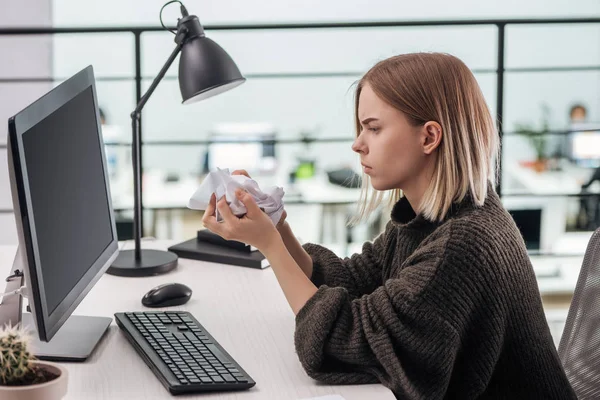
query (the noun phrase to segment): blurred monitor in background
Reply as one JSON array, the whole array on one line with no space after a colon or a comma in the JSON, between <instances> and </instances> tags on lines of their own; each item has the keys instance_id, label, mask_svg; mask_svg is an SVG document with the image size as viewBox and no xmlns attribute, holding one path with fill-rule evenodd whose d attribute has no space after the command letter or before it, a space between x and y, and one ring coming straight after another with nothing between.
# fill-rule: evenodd
<instances>
[{"instance_id":1,"label":"blurred monitor in background","mask_svg":"<svg viewBox=\"0 0 600 400\"><path fill-rule=\"evenodd\" d=\"M568 147L567 155L570 161L579 167L590 168L596 168L600 166L600 123L588 122L587 109L583 104L578 103L570 107L569 114L569 131L567 137Z\"/></svg>"},{"instance_id":2,"label":"blurred monitor in background","mask_svg":"<svg viewBox=\"0 0 600 400\"><path fill-rule=\"evenodd\" d=\"M600 167L600 123L594 123L580 122L571 124L569 136L570 160L578 166L586 168L595 168Z\"/></svg>"},{"instance_id":3,"label":"blurred monitor in background","mask_svg":"<svg viewBox=\"0 0 600 400\"><path fill-rule=\"evenodd\" d=\"M276 168L276 154L274 141L276 137L276 133L272 125L259 123L230 123L228 124L219 124L213 129L207 151L205 166L205 173L219 168L223 169L227 168L231 171L238 169L243 169L254 175L274 172Z\"/></svg>"}]
</instances>

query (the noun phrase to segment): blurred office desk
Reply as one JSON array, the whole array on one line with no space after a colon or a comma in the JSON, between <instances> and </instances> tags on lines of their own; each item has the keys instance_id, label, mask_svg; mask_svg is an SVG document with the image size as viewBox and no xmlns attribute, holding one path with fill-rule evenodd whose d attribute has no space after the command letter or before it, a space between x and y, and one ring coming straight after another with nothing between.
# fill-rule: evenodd
<instances>
[{"instance_id":1,"label":"blurred office desk","mask_svg":"<svg viewBox=\"0 0 600 400\"><path fill-rule=\"evenodd\" d=\"M319 206L319 212L318 227L309 230L319 231L314 235L305 235L307 240L323 243L326 232L330 234L335 242L345 242L345 238L338 238L336 233L348 234L347 225L347 206L358 202L361 189L351 189L331 184L324 175L318 175L309 179L299 179L293 186L283 185L285 193L284 198L285 204L296 207L306 205ZM191 176L185 177L175 182L166 182L162 174L150 173L144 178L143 195L143 208L151 213L151 227L150 234L157 237L157 230L166 231L166 236L171 239L181 240L185 239L172 234L178 231L181 224L182 210L187 208L187 204L189 199L200 185L203 179ZM114 211L132 210L134 202L133 192L127 185L127 181L123 180L121 184L111 186ZM276 185L282 185L275 176L267 177L257 176L256 180L262 188ZM305 208L298 213L305 217ZM288 217L291 214L288 209Z\"/></svg>"},{"instance_id":2,"label":"blurred office desk","mask_svg":"<svg viewBox=\"0 0 600 400\"><path fill-rule=\"evenodd\" d=\"M338 393L348 400L394 399L393 393L380 384L335 386L320 384L308 377L302 368L294 349L294 316L270 268L263 270L180 259L178 268L169 274L144 278L128 278L106 275L102 277L76 310L75 314L113 317L114 312L135 311L153 311L142 306L140 300L149 289L163 283L178 282L188 285L193 291L192 299L185 305L167 309L190 311L258 384L248 391L214 393L182 397L200 399L228 399L293 400ZM90 359L83 363L64 363L69 372L69 387L65 400L102 399L110 400L167 399L171 397L124 336L114 322ZM6 276L10 270L17 246L0 246L0 273ZM166 249L172 242L143 242L144 247Z\"/></svg>"},{"instance_id":3,"label":"blurred office desk","mask_svg":"<svg viewBox=\"0 0 600 400\"><path fill-rule=\"evenodd\" d=\"M570 163L562 163L562 171L549 171L537 172L530 168L522 166L516 162L507 162L504 167L503 190L502 202L508 210L541 210L540 248L545 251L553 251L556 244L564 235L567 224L569 205L574 201L567 196L573 196L582 193L581 185L587 181L593 172L592 169L578 167ZM600 185L593 185L588 190L592 193L600 193Z\"/></svg>"},{"instance_id":4,"label":"blurred office desk","mask_svg":"<svg viewBox=\"0 0 600 400\"><path fill-rule=\"evenodd\" d=\"M562 235L553 245L551 254L547 255L530 255L530 259L532 263L537 279L540 292L542 296L563 295L571 296L574 292L582 265L585 251L593 233L591 230L586 232L569 232Z\"/></svg>"}]
</instances>

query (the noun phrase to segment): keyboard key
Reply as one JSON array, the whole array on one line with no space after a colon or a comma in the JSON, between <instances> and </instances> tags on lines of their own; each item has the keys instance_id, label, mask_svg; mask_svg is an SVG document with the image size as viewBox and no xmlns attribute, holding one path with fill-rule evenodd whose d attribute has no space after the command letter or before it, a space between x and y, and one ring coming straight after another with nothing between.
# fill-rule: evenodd
<instances>
[{"instance_id":1,"label":"keyboard key","mask_svg":"<svg viewBox=\"0 0 600 400\"><path fill-rule=\"evenodd\" d=\"M211 378L205 377L201 377L200 379L202 383L208 384L213 383L213 380Z\"/></svg>"},{"instance_id":2,"label":"keyboard key","mask_svg":"<svg viewBox=\"0 0 600 400\"><path fill-rule=\"evenodd\" d=\"M211 345L207 345L207 347L213 354L217 359L223 363L229 361L218 348L213 344L209 344Z\"/></svg>"},{"instance_id":3,"label":"keyboard key","mask_svg":"<svg viewBox=\"0 0 600 400\"><path fill-rule=\"evenodd\" d=\"M236 379L232 376L228 374L224 374L220 376L226 381L226 382L231 383L236 381Z\"/></svg>"},{"instance_id":4,"label":"keyboard key","mask_svg":"<svg viewBox=\"0 0 600 400\"><path fill-rule=\"evenodd\" d=\"M212 378L214 382L219 383L223 383L225 382L224 379L219 376L213 376Z\"/></svg>"}]
</instances>

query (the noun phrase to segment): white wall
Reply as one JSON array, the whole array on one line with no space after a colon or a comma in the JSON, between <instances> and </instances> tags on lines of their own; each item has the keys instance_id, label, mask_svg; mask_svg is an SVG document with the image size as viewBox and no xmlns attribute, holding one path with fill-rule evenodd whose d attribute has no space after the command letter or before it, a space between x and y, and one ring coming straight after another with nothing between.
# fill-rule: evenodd
<instances>
[{"instance_id":1,"label":"white wall","mask_svg":"<svg viewBox=\"0 0 600 400\"><path fill-rule=\"evenodd\" d=\"M15 223L12 212L12 203L8 181L6 139L8 118L13 115L43 94L52 86L48 83L14 83L2 82L3 79L20 78L52 78L52 41L50 36L1 36L0 41L0 53L2 57L0 61L0 244L17 243ZM52 9L50 0L2 0L0 4L0 27L48 26L52 24Z\"/></svg>"},{"instance_id":2,"label":"white wall","mask_svg":"<svg viewBox=\"0 0 600 400\"><path fill-rule=\"evenodd\" d=\"M436 0L406 1L390 0L353 0L349 1L333 0L328 1L312 0L256 0L252 1L236 0L187 0L183 2L190 12L198 15L204 24L250 22L325 21L431 19L498 18L588 16L600 14L600 6L596 0L527 0L484 1L478 0L456 0L451 2ZM74 0L53 0L54 24L59 26L86 25L157 25L158 11L167 0L106 0L102 2L85 2ZM176 16L177 5L169 9L172 17Z\"/></svg>"},{"instance_id":3,"label":"white wall","mask_svg":"<svg viewBox=\"0 0 600 400\"><path fill-rule=\"evenodd\" d=\"M238 89L191 106L181 106L176 78L176 63L169 73L170 79L163 81L146 107L144 114L144 140L182 140L205 139L215 124L222 122L268 122L274 124L281 137L297 137L300 131L313 131L322 136L348 137L350 141L336 146L344 164L356 161L349 149L352 128L352 83L376 61L396 53L416 51L446 51L459 56L473 69L495 68L497 34L494 27L444 27L440 28L404 28L267 31L207 31L207 35L222 45L233 56L244 74L280 72L356 72L352 76L340 78L251 79ZM565 1L543 0L491 2L471 0L448 2L429 0L417 2L374 0L336 1L185 1L188 11L199 16L203 24L318 21L556 17L600 16L600 3L596 0ZM513 130L516 122L539 123L541 102L546 102L551 107L553 128L562 128L566 125L568 107L575 102L583 102L588 105L591 120L600 120L600 72L580 72L526 73L509 72L506 76L505 131ZM511 68L545 66L600 65L600 25L556 26L508 26L506 38L506 67ZM96 66L98 76L133 76L132 39L128 34L94 35L93 45L87 45L90 37L56 36L54 70L57 77L66 77L92 62ZM164 0L109 0L102 2L82 2L74 0L54 0L53 5L54 26L99 25L158 25L158 12ZM128 82L98 82L100 101L114 123L123 126L128 138L130 112L133 107L133 85ZM190 147L184 150L180 148L146 148L145 165L184 172L196 172L203 148ZM152 78L173 48L172 35L166 32L145 34L142 41L144 76ZM532 150L519 137L506 137L504 157L520 159L532 156ZM492 112L496 110L495 73L476 74ZM315 145L312 150L324 167L332 166L331 146ZM173 23L178 15L178 6L170 6L165 13L165 20ZM282 157L290 158L303 148L294 147Z\"/></svg>"}]
</instances>

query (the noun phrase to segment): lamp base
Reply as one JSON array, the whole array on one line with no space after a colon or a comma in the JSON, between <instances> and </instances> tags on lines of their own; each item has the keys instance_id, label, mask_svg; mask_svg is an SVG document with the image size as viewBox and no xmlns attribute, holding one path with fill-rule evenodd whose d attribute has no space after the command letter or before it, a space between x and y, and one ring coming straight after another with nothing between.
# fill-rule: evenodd
<instances>
[{"instance_id":1,"label":"lamp base","mask_svg":"<svg viewBox=\"0 0 600 400\"><path fill-rule=\"evenodd\" d=\"M121 251L116 259L106 272L112 275L130 277L140 277L158 275L169 272L174 269L177 265L178 256L174 253L166 251L143 249L141 252L141 260L135 260L135 251L131 250Z\"/></svg>"}]
</instances>

